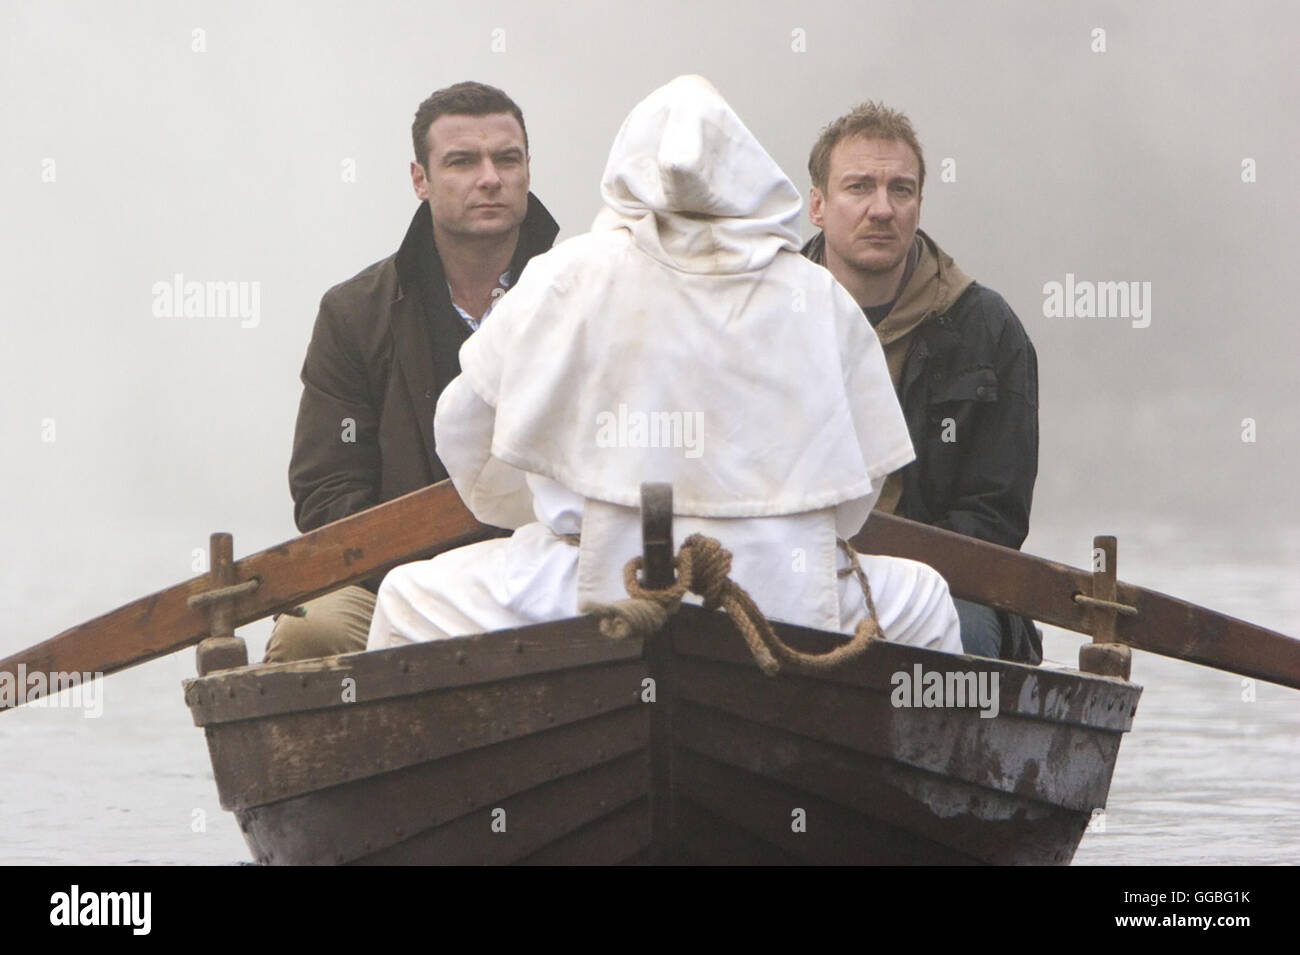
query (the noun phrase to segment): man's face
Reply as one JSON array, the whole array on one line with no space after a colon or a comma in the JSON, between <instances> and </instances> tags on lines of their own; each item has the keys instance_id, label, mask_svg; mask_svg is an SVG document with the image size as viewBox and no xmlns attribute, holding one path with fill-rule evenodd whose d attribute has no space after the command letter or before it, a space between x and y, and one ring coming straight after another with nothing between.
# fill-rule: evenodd
<instances>
[{"instance_id":1,"label":"man's face","mask_svg":"<svg viewBox=\"0 0 1300 955\"><path fill-rule=\"evenodd\" d=\"M882 274L903 266L918 227L921 202L919 187L919 162L913 150L902 141L873 139L855 136L839 141L831 152L825 193L814 185L810 194L810 220L824 231L829 253L851 267L866 273Z\"/></svg>"},{"instance_id":2,"label":"man's face","mask_svg":"<svg viewBox=\"0 0 1300 955\"><path fill-rule=\"evenodd\" d=\"M427 152L426 168L413 161L410 172L417 197L429 202L435 227L446 233L466 238L499 236L518 228L525 215L530 184L528 161L522 128L512 114L504 113L479 116L446 113L433 121L426 136Z\"/></svg>"}]
</instances>

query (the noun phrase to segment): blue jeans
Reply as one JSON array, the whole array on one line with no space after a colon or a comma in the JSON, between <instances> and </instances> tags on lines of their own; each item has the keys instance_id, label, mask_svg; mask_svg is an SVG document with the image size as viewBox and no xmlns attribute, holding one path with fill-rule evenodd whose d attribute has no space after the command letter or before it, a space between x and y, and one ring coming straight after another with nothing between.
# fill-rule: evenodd
<instances>
[{"instance_id":1,"label":"blue jeans","mask_svg":"<svg viewBox=\"0 0 1300 955\"><path fill-rule=\"evenodd\" d=\"M992 608L965 600L954 598L953 600L959 619L963 651L968 654L995 658L999 658L1001 653L1003 634L998 612Z\"/></svg>"}]
</instances>

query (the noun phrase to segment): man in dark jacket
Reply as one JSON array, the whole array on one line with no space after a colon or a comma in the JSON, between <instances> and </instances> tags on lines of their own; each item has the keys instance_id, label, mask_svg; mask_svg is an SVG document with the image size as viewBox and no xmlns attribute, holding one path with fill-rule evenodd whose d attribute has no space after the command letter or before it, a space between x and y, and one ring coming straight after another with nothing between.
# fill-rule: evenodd
<instances>
[{"instance_id":1,"label":"man in dark jacket","mask_svg":"<svg viewBox=\"0 0 1300 955\"><path fill-rule=\"evenodd\" d=\"M421 203L398 251L324 294L302 371L303 388L289 473L297 527L303 533L447 477L434 444L432 417L442 389L459 374L459 347L489 314L495 301L516 281L530 258L551 248L559 226L530 191L527 133L520 108L502 91L479 83L460 83L432 94L418 108L412 130L415 159L410 165L413 187ZM346 587L305 604L301 616L279 615L267 647L266 662L281 662L362 650L365 646L379 578L360 586Z\"/></svg>"},{"instance_id":2,"label":"man in dark jacket","mask_svg":"<svg viewBox=\"0 0 1300 955\"><path fill-rule=\"evenodd\" d=\"M887 478L877 507L887 512L1017 549L1027 536L1038 449L1036 353L1022 325L1000 294L973 281L918 227L925 171L921 147L907 116L874 103L866 103L827 126L810 153L810 220L823 231L807 243L803 254L828 268L857 301L879 336L917 455L914 462ZM956 599L964 649L970 654L1040 662L1042 641L1031 620Z\"/></svg>"}]
</instances>

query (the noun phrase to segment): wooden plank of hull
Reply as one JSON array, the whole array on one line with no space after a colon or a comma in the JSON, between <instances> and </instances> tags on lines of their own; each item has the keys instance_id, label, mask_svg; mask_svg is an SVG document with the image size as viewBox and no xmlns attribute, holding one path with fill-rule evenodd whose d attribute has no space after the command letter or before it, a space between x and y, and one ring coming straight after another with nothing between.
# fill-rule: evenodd
<instances>
[{"instance_id":1,"label":"wooden plank of hull","mask_svg":"<svg viewBox=\"0 0 1300 955\"><path fill-rule=\"evenodd\" d=\"M365 703L340 703L333 707L228 723L205 728L221 803L226 809L243 809L522 736L640 703L644 663L633 661L519 678Z\"/></svg>"},{"instance_id":2,"label":"wooden plank of hull","mask_svg":"<svg viewBox=\"0 0 1300 955\"><path fill-rule=\"evenodd\" d=\"M493 807L547 781L591 768L600 763L646 749L650 725L644 708L627 708L536 734L238 812L249 848L257 862L281 864L329 864L346 862L385 849L412 836L464 816L481 817ZM648 845L648 829L624 852L627 833L621 829L610 834L621 839L614 851L620 859Z\"/></svg>"},{"instance_id":3,"label":"wooden plank of hull","mask_svg":"<svg viewBox=\"0 0 1300 955\"><path fill-rule=\"evenodd\" d=\"M356 704L388 698L617 661L640 659L643 650L639 638L615 642L600 634L595 618L586 617L566 621L308 661L240 668L185 682L185 697L197 726L337 706L342 700L343 679L351 679Z\"/></svg>"},{"instance_id":4,"label":"wooden plank of hull","mask_svg":"<svg viewBox=\"0 0 1300 955\"><path fill-rule=\"evenodd\" d=\"M1073 730L1043 719L1022 718L1010 713L983 720L976 711L951 708L894 708L887 695L794 675L770 679L757 670L697 660L679 662L679 698L705 708L926 770L958 778L980 786L1029 797L1066 808L1088 812L1104 804L1121 736L1120 732Z\"/></svg>"},{"instance_id":5,"label":"wooden plank of hull","mask_svg":"<svg viewBox=\"0 0 1300 955\"><path fill-rule=\"evenodd\" d=\"M1142 688L1120 679L1065 670L1051 670L989 658L959 655L882 641L872 642L862 657L816 675L817 681L890 693L894 692L894 675L901 672L911 676L918 664L924 672L955 673L999 673L999 712L1041 717L1054 723L1120 731L1129 731ZM706 615L698 608L684 606L674 620L672 633L673 647L678 656L733 664L753 670L752 657L730 620L719 614ZM806 652L825 653L848 638L786 624L773 625L787 643Z\"/></svg>"},{"instance_id":6,"label":"wooden plank of hull","mask_svg":"<svg viewBox=\"0 0 1300 955\"><path fill-rule=\"evenodd\" d=\"M969 858L992 864L1063 864L1071 860L1091 813L1068 810L1023 797L967 784L957 779L812 740L683 704L680 711L682 747L712 762L787 786L794 792L806 792L888 827L892 833L910 832L927 847L939 843Z\"/></svg>"},{"instance_id":7,"label":"wooden plank of hull","mask_svg":"<svg viewBox=\"0 0 1300 955\"><path fill-rule=\"evenodd\" d=\"M671 860L677 831L676 812L678 802L675 781L675 750L676 746L675 719L677 690L676 661L671 642L661 632L648 639L645 652L646 660L655 691L655 700L650 711L650 761L651 779L649 803L651 830L650 863L664 864ZM659 566L655 572L663 572L666 568Z\"/></svg>"},{"instance_id":8,"label":"wooden plank of hull","mask_svg":"<svg viewBox=\"0 0 1300 955\"><path fill-rule=\"evenodd\" d=\"M637 800L520 860L524 865L615 865L636 859L650 846L650 807L648 798Z\"/></svg>"},{"instance_id":9,"label":"wooden plank of hull","mask_svg":"<svg viewBox=\"0 0 1300 955\"><path fill-rule=\"evenodd\" d=\"M799 865L801 860L770 843L758 838L733 822L727 816L715 814L688 799L680 799L677 807L678 837L669 861L677 864L726 865Z\"/></svg>"},{"instance_id":10,"label":"wooden plank of hull","mask_svg":"<svg viewBox=\"0 0 1300 955\"><path fill-rule=\"evenodd\" d=\"M923 864L936 865L975 864L978 860L861 814L850 811L799 788L789 787L712 761L686 750L679 753L678 780L682 799L695 804L741 828L757 840L770 844L806 864L858 865L865 864ZM692 852L700 862L712 862L707 843L692 845ZM795 831L796 812L803 811L804 830Z\"/></svg>"},{"instance_id":11,"label":"wooden plank of hull","mask_svg":"<svg viewBox=\"0 0 1300 955\"><path fill-rule=\"evenodd\" d=\"M649 768L648 753L644 750L600 764L586 771L559 778L497 803L494 807L505 810L506 831L493 832L491 811L465 816L355 861L359 864L412 865L436 864L455 865L486 864L508 864L521 861L566 835L639 800L644 804Z\"/></svg>"}]
</instances>

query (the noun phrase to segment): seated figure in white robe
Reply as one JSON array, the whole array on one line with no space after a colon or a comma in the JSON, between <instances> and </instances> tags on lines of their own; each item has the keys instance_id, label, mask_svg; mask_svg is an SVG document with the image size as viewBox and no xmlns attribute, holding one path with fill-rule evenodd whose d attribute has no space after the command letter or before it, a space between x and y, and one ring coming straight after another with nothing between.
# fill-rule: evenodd
<instances>
[{"instance_id":1,"label":"seated figure in white robe","mask_svg":"<svg viewBox=\"0 0 1300 955\"><path fill-rule=\"evenodd\" d=\"M646 480L673 484L675 548L696 531L717 539L733 554L731 577L770 619L851 634L867 612L863 591L837 541L861 529L887 475L915 457L878 340L861 310L829 272L799 255L800 196L793 185L713 87L700 77L681 77L653 93L630 112L613 145L600 188L605 205L589 231L536 258L460 352L462 373L443 392L434 415L437 451L468 508L484 523L514 529L513 536L471 545L392 570L380 588L368 643L370 649L576 617L584 605L624 599L623 567L641 551L639 487ZM958 619L944 579L924 563L860 554L885 639L961 653Z\"/></svg>"}]
</instances>

